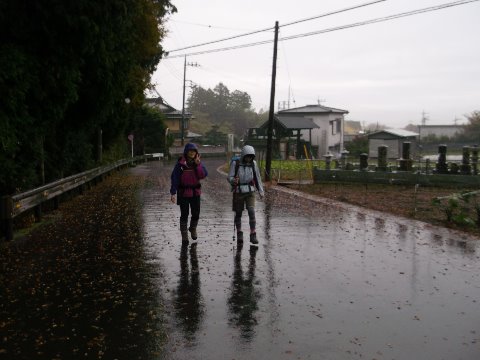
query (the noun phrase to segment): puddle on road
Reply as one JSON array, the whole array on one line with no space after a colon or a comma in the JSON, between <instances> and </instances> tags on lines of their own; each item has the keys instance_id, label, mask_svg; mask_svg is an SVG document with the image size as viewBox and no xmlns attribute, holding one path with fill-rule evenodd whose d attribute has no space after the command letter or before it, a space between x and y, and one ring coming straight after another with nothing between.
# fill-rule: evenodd
<instances>
[{"instance_id":1,"label":"puddle on road","mask_svg":"<svg viewBox=\"0 0 480 360\"><path fill-rule=\"evenodd\" d=\"M240 249L232 239L234 232L230 193L224 177L215 173L217 162L207 160L210 176L203 186L202 211L198 229L199 241L196 250L181 247L178 225L179 209L168 201L168 177L170 173L157 164L149 165L164 185L147 189L144 195L144 216L147 250L159 268L158 288L164 293L166 315L164 320L169 332L169 339L162 359L246 359L259 358L282 359L350 359L354 358L401 359L425 358L446 359L478 359L480 352L480 267L478 245L444 231L437 232L427 227L416 227L407 222L372 216L319 204L289 195L273 193L263 202L257 202L257 230L261 246L253 253L247 243ZM249 225L245 212L243 219L244 229Z\"/></svg>"}]
</instances>

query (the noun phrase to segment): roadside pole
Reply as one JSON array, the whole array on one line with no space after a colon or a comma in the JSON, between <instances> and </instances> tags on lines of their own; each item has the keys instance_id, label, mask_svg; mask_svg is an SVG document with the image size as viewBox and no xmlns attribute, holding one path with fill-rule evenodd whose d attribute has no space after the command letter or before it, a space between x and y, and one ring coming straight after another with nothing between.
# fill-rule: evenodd
<instances>
[{"instance_id":1,"label":"roadside pole","mask_svg":"<svg viewBox=\"0 0 480 360\"><path fill-rule=\"evenodd\" d=\"M274 49L273 57L272 74L271 88L270 103L269 115L267 135L267 151L266 158L265 177L265 181L267 182L271 181L271 170L273 134L274 112L275 89L276 75L277 50L278 36L279 25L277 20L275 23Z\"/></svg>"}]
</instances>

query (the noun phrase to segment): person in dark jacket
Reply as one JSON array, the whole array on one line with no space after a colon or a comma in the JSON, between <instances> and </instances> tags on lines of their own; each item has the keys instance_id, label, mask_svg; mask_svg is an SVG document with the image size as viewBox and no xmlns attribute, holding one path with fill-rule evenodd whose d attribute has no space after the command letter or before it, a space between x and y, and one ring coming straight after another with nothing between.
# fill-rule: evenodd
<instances>
[{"instance_id":1,"label":"person in dark jacket","mask_svg":"<svg viewBox=\"0 0 480 360\"><path fill-rule=\"evenodd\" d=\"M183 244L188 244L189 240L188 231L190 231L192 240L195 242L197 239L197 225L199 220L200 210L200 205L201 187L200 180L205 178L208 174L207 170L201 161L197 146L192 143L186 143L183 155L178 160L171 174L171 187L170 191L172 204L173 202L180 206L181 215L180 216L180 230ZM188 228L188 219L190 210L191 212L190 226Z\"/></svg>"}]
</instances>

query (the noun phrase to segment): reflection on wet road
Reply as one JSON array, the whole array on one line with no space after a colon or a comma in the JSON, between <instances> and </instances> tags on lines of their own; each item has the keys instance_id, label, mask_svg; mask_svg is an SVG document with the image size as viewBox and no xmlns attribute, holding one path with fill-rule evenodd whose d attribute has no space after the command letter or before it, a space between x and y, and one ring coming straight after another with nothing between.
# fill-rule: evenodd
<instances>
[{"instance_id":1,"label":"reflection on wet road","mask_svg":"<svg viewBox=\"0 0 480 360\"><path fill-rule=\"evenodd\" d=\"M251 247L250 250L248 270L245 275L242 269L242 261L241 261L243 246L239 245L235 251L234 266L232 278L232 282L230 288L230 294L228 298L229 324L240 330L242 339L248 342L255 336L255 327L258 323L256 319L256 313L258 309L258 301L261 296L259 289L259 283L255 281L255 257L259 247Z\"/></svg>"},{"instance_id":2,"label":"reflection on wet road","mask_svg":"<svg viewBox=\"0 0 480 360\"><path fill-rule=\"evenodd\" d=\"M265 200L257 202L257 229L260 245L257 251L252 252L247 242L238 248L232 238L234 234L231 194L224 176L215 171L222 161L205 160L210 174L204 184L197 248L182 248L178 226L179 208L169 202L168 191L172 164L152 163L142 165L155 184L143 193L146 247L150 260L159 270L157 286L164 295L166 316L163 320L170 335L162 359L462 359L480 359L480 279L479 242L448 231L382 214L365 212L332 203L316 203L306 198L271 190Z\"/></svg>"},{"instance_id":3,"label":"reflection on wet road","mask_svg":"<svg viewBox=\"0 0 480 360\"><path fill-rule=\"evenodd\" d=\"M200 288L200 274L198 266L198 261L196 251L196 246L191 246L189 251L189 245L182 245L180 252L180 274L174 302L175 314L177 321L177 326L181 328L186 339L190 341L194 341L197 332L200 326L203 315L204 302L203 301Z\"/></svg>"}]
</instances>

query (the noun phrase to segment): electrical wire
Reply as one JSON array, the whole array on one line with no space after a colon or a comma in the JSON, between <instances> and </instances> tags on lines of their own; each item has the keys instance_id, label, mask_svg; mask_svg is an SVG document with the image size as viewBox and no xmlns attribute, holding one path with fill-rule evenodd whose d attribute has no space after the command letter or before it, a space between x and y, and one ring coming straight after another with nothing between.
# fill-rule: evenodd
<instances>
[{"instance_id":1,"label":"electrical wire","mask_svg":"<svg viewBox=\"0 0 480 360\"><path fill-rule=\"evenodd\" d=\"M216 26L207 24L203 24L190 22L185 21L173 20L170 19L169 22L177 23L181 23L191 25L213 29L219 29L237 31L254 31L250 29L243 29L226 27Z\"/></svg>"},{"instance_id":2,"label":"electrical wire","mask_svg":"<svg viewBox=\"0 0 480 360\"><path fill-rule=\"evenodd\" d=\"M450 3L438 5L434 6L388 16L364 21L316 31L312 32L294 35L280 39L278 40L285 41L305 37L351 28L368 25L381 22L384 22L400 18L440 10L447 8L466 4L479 1L479 0L463 0ZM201 51L171 56L167 55L163 58L167 59L176 58L180 57L207 54L217 52L233 50L267 44L273 43L273 40L266 40L257 42L227 47ZM205 44L195 45L196 46L200 46Z\"/></svg>"},{"instance_id":3,"label":"electrical wire","mask_svg":"<svg viewBox=\"0 0 480 360\"><path fill-rule=\"evenodd\" d=\"M397 14L392 15L380 18L373 19L355 23L336 27L307 33L290 36L282 39L283 40L288 40L320 34L328 32L336 31L355 27L373 24L376 23L388 21L404 17L406 17L428 12L440 10L450 7L461 5L473 2L480 1L480 0L465 0L452 3L444 4L430 7Z\"/></svg>"},{"instance_id":4,"label":"electrical wire","mask_svg":"<svg viewBox=\"0 0 480 360\"><path fill-rule=\"evenodd\" d=\"M387 0L377 0L372 2L371 2L335 11L308 18L300 20L285 24L278 27L283 27L292 25L332 15L348 11L367 6L382 2ZM248 33L237 35L222 39L216 40L194 45L168 51L166 53L170 53L188 49L216 43L234 39L255 34L263 32L270 31L274 29L274 27L271 27L263 29L257 30Z\"/></svg>"}]
</instances>

